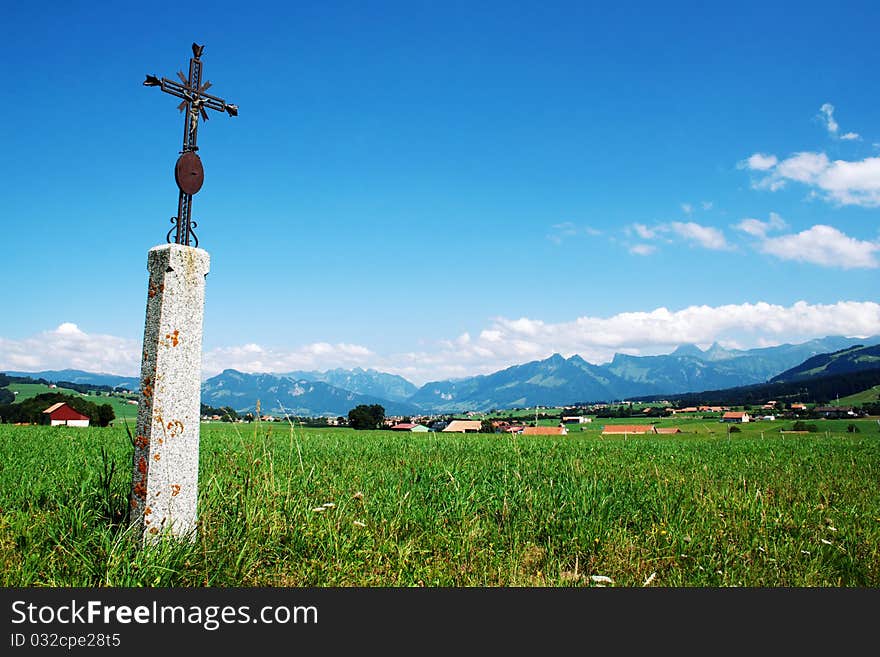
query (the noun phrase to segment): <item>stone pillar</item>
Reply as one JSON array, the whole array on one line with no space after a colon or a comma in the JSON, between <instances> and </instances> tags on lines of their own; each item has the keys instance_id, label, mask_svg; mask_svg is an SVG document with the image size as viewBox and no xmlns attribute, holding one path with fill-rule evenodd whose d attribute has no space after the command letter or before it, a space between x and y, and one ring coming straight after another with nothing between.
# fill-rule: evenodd
<instances>
[{"instance_id":1,"label":"stone pillar","mask_svg":"<svg viewBox=\"0 0 880 657\"><path fill-rule=\"evenodd\" d=\"M178 244L167 244L152 248L148 255L149 282L142 356L141 387L134 451L130 517L143 541L168 533L173 536L194 538L197 516L200 421L201 357L205 280L209 267L209 254L204 250Z\"/></svg>"}]
</instances>

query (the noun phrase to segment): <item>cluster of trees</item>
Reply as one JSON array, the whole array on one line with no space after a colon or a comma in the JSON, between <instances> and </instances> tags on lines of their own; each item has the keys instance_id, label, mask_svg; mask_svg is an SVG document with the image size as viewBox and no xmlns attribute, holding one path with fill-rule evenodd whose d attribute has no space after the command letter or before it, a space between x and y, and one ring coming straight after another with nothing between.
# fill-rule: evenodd
<instances>
[{"instance_id":1,"label":"cluster of trees","mask_svg":"<svg viewBox=\"0 0 880 657\"><path fill-rule=\"evenodd\" d=\"M220 416L221 420L227 422L232 422L239 419L239 414L232 408L228 406L217 408L201 403L200 406L200 414L203 416L211 416L215 415Z\"/></svg>"},{"instance_id":2,"label":"cluster of trees","mask_svg":"<svg viewBox=\"0 0 880 657\"><path fill-rule=\"evenodd\" d=\"M350 410L348 414L348 423L350 427L357 429L377 429L382 427L385 419L385 411L384 407L378 404L367 405L361 404Z\"/></svg>"},{"instance_id":3,"label":"cluster of trees","mask_svg":"<svg viewBox=\"0 0 880 657\"><path fill-rule=\"evenodd\" d=\"M4 373L0 373L0 405L12 404L15 400L15 394L7 388L7 387L11 381L9 377Z\"/></svg>"},{"instance_id":4,"label":"cluster of trees","mask_svg":"<svg viewBox=\"0 0 880 657\"><path fill-rule=\"evenodd\" d=\"M110 404L96 404L81 398L59 393L43 393L18 403L11 403L0 405L0 420L4 423L28 423L39 424L43 418L43 411L54 404L60 402L65 402L76 411L89 417L91 425L106 427L115 419L115 412Z\"/></svg>"}]
</instances>

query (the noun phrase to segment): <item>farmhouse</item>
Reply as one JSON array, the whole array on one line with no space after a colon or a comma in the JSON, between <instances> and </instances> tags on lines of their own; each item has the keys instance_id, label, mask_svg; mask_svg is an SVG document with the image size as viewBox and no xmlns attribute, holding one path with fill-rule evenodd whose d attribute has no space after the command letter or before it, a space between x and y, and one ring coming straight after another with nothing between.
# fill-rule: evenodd
<instances>
[{"instance_id":1,"label":"farmhouse","mask_svg":"<svg viewBox=\"0 0 880 657\"><path fill-rule=\"evenodd\" d=\"M577 424L588 423L592 422L592 418L584 416L563 416L562 421L565 424Z\"/></svg>"},{"instance_id":2,"label":"farmhouse","mask_svg":"<svg viewBox=\"0 0 880 657\"><path fill-rule=\"evenodd\" d=\"M564 435L568 433L568 429L563 426L551 427L553 426L528 426L523 428L522 433L524 435Z\"/></svg>"},{"instance_id":3,"label":"farmhouse","mask_svg":"<svg viewBox=\"0 0 880 657\"><path fill-rule=\"evenodd\" d=\"M452 420L446 427L441 430L444 432L478 433L481 429L481 421L475 420Z\"/></svg>"},{"instance_id":4,"label":"farmhouse","mask_svg":"<svg viewBox=\"0 0 880 657\"><path fill-rule=\"evenodd\" d=\"M90 418L76 411L65 402L58 402L43 411L43 423L53 426L59 426L63 425L67 426L88 427Z\"/></svg>"},{"instance_id":5,"label":"farmhouse","mask_svg":"<svg viewBox=\"0 0 880 657\"><path fill-rule=\"evenodd\" d=\"M658 433L653 425L607 425L603 427L602 435L616 435Z\"/></svg>"},{"instance_id":6,"label":"farmhouse","mask_svg":"<svg viewBox=\"0 0 880 657\"><path fill-rule=\"evenodd\" d=\"M419 432L427 432L429 431L428 427L420 424L412 423L399 423L391 427L391 430L396 431Z\"/></svg>"},{"instance_id":7,"label":"farmhouse","mask_svg":"<svg viewBox=\"0 0 880 657\"><path fill-rule=\"evenodd\" d=\"M655 429L657 434L678 434L682 433L681 429L677 427L659 427Z\"/></svg>"},{"instance_id":8,"label":"farmhouse","mask_svg":"<svg viewBox=\"0 0 880 657\"><path fill-rule=\"evenodd\" d=\"M729 411L724 413L721 419L721 422L739 423L745 423L749 422L751 418L747 412L739 412Z\"/></svg>"}]
</instances>

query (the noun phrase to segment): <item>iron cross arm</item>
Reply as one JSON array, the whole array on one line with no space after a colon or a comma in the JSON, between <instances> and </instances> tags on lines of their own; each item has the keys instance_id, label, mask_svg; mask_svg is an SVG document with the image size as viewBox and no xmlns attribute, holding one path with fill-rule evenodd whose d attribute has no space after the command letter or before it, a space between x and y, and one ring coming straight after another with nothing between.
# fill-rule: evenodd
<instances>
[{"instance_id":1,"label":"iron cross arm","mask_svg":"<svg viewBox=\"0 0 880 657\"><path fill-rule=\"evenodd\" d=\"M237 105L229 103L218 97L208 94L203 91L194 90L189 87L170 79L164 77L160 79L153 75L147 75L143 86L156 86L160 87L162 91L182 99L187 102L197 102L201 100L204 107L218 111L226 112L231 116L238 116L238 109Z\"/></svg>"}]
</instances>

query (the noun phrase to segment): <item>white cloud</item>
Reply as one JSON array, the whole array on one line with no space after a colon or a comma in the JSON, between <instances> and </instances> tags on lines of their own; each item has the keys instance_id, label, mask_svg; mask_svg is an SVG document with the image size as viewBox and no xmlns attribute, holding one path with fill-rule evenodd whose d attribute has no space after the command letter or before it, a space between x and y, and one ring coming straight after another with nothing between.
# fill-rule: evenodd
<instances>
[{"instance_id":1,"label":"white cloud","mask_svg":"<svg viewBox=\"0 0 880 657\"><path fill-rule=\"evenodd\" d=\"M844 140L859 140L860 136L854 132L848 132L842 135L838 135L839 129L839 125L833 116L834 106L829 103L825 103L820 108L819 118L824 124L828 132L832 137Z\"/></svg>"},{"instance_id":2,"label":"white cloud","mask_svg":"<svg viewBox=\"0 0 880 657\"><path fill-rule=\"evenodd\" d=\"M796 234L785 235L764 239L758 248L763 252L782 259L800 261L828 267L836 267L845 269L862 268L877 268L880 264L877 257L880 252L880 242L861 241L848 236L833 227L819 224Z\"/></svg>"},{"instance_id":3,"label":"white cloud","mask_svg":"<svg viewBox=\"0 0 880 657\"><path fill-rule=\"evenodd\" d=\"M667 243L675 242L670 236L677 237L711 250L728 250L732 247L727 243L723 232L716 228L699 224L695 222L670 222L657 224L651 227L638 223L625 227L624 232L628 235L634 234L639 238L656 242L660 240ZM637 244L629 246L629 252L635 255L647 255L656 251L656 244Z\"/></svg>"},{"instance_id":4,"label":"white cloud","mask_svg":"<svg viewBox=\"0 0 880 657\"><path fill-rule=\"evenodd\" d=\"M338 367L348 368L367 365L375 355L370 349L356 344L342 343L314 342L294 349L265 347L251 343L238 346L220 347L209 350L203 356L203 376L211 376L225 369L234 369L245 372L254 373L272 372L281 373L296 370L323 370Z\"/></svg>"},{"instance_id":5,"label":"white cloud","mask_svg":"<svg viewBox=\"0 0 880 657\"><path fill-rule=\"evenodd\" d=\"M687 240L696 243L705 248L713 250L725 250L730 248L726 241L722 232L716 228L701 225L694 222L671 222L668 227L675 233Z\"/></svg>"},{"instance_id":6,"label":"white cloud","mask_svg":"<svg viewBox=\"0 0 880 657\"><path fill-rule=\"evenodd\" d=\"M135 376L139 373L141 350L141 341L100 334L87 334L72 322L64 322L54 329L20 340L0 338L0 371L37 371L55 369L78 369L99 373L115 374L125 376Z\"/></svg>"},{"instance_id":7,"label":"white cloud","mask_svg":"<svg viewBox=\"0 0 880 657\"><path fill-rule=\"evenodd\" d=\"M648 240L654 238L656 234L655 231L640 223L635 223L637 224L633 224L632 228L640 238Z\"/></svg>"},{"instance_id":8,"label":"white cloud","mask_svg":"<svg viewBox=\"0 0 880 657\"><path fill-rule=\"evenodd\" d=\"M831 135L836 135L839 127L833 116L834 107L829 103L824 103L820 109L820 118L825 124L826 128Z\"/></svg>"},{"instance_id":9,"label":"white cloud","mask_svg":"<svg viewBox=\"0 0 880 657\"><path fill-rule=\"evenodd\" d=\"M765 237L768 232L777 230L781 230L787 227L786 222L776 212L771 212L769 220L765 222L752 218L745 218L734 227L753 236L760 237Z\"/></svg>"},{"instance_id":10,"label":"white cloud","mask_svg":"<svg viewBox=\"0 0 880 657\"><path fill-rule=\"evenodd\" d=\"M546 235L547 239L560 246L566 239L582 235L599 236L602 232L590 226L579 226L573 222L568 221L551 225L551 232Z\"/></svg>"},{"instance_id":11,"label":"white cloud","mask_svg":"<svg viewBox=\"0 0 880 657\"><path fill-rule=\"evenodd\" d=\"M855 205L867 207L875 207L880 205L880 157L869 157L858 161L830 160L825 153L807 152L799 152L767 168L749 167L769 174L754 183L755 188L776 191L784 187L787 181L795 181L817 189L821 192L824 198L842 205Z\"/></svg>"},{"instance_id":12,"label":"white cloud","mask_svg":"<svg viewBox=\"0 0 880 657\"><path fill-rule=\"evenodd\" d=\"M661 307L646 311L624 312L608 317L583 316L567 322L553 323L525 317L514 319L499 317L477 333L463 333L457 338L438 342L419 351L380 354L364 346L350 343L317 342L294 348L268 348L255 343L211 349L204 354L202 374L205 378L228 368L249 372L288 372L292 370L324 370L336 367L369 367L403 376L420 386L428 381L490 373L508 366L546 357L555 352L568 356L576 353L595 364L609 361L615 352L643 355L667 353L683 342L707 345L713 342L744 348L802 341L827 335L868 336L880 334L880 302L843 301L825 305L799 301L788 307L761 302L718 306L691 306L676 311ZM131 376L139 375L140 341L104 335L86 334L72 324L22 340L0 339L0 370L31 371L72 368Z\"/></svg>"},{"instance_id":13,"label":"white cloud","mask_svg":"<svg viewBox=\"0 0 880 657\"><path fill-rule=\"evenodd\" d=\"M656 251L656 246L648 244L638 244L630 247L629 252L635 255L640 255L644 256L652 254Z\"/></svg>"},{"instance_id":14,"label":"white cloud","mask_svg":"<svg viewBox=\"0 0 880 657\"><path fill-rule=\"evenodd\" d=\"M439 351L402 354L385 359L384 371L393 371L419 383L429 380L493 372L511 365L546 357L555 352L568 356L577 353L591 363L608 362L615 352L643 355L667 353L683 342L707 345L717 341L725 345L747 348L802 341L827 335L867 336L880 334L880 304L873 302L844 301L827 305L814 305L799 301L788 307L762 302L720 306L691 306L675 312L663 307L645 312L626 312L605 318L584 316L568 322L551 323L529 318L496 318L491 327L482 331L479 338L462 347L449 348L447 342Z\"/></svg>"},{"instance_id":15,"label":"white cloud","mask_svg":"<svg viewBox=\"0 0 880 657\"><path fill-rule=\"evenodd\" d=\"M757 171L765 171L771 169L777 164L778 160L775 155L767 155L760 153L756 153L745 160L738 163L738 168L745 168Z\"/></svg>"},{"instance_id":16,"label":"white cloud","mask_svg":"<svg viewBox=\"0 0 880 657\"><path fill-rule=\"evenodd\" d=\"M694 210L693 205L689 203L681 203L681 208L684 213L688 215L692 214Z\"/></svg>"}]
</instances>

